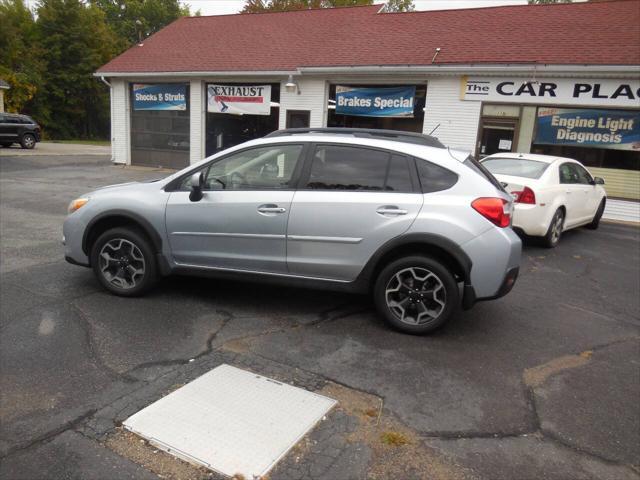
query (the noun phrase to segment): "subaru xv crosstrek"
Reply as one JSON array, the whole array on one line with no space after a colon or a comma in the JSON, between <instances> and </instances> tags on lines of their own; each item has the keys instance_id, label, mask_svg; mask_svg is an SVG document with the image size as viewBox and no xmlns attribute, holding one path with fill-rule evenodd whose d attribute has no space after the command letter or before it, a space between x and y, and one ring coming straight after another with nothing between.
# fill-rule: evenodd
<instances>
[{"instance_id":1,"label":"subaru xv crosstrek","mask_svg":"<svg viewBox=\"0 0 640 480\"><path fill-rule=\"evenodd\" d=\"M443 325L459 307L470 308L476 301L497 298L509 292L517 279L522 243L510 227L513 199L483 166L467 154L445 148L435 137L394 131L326 128L282 130L228 149L161 180L104 187L72 201L63 227L66 261L92 268L99 282L114 295L135 296L147 292L160 277L172 274L202 274L224 278L272 281L298 286L371 293L378 312L388 324L404 332L422 335Z\"/></svg>"}]
</instances>

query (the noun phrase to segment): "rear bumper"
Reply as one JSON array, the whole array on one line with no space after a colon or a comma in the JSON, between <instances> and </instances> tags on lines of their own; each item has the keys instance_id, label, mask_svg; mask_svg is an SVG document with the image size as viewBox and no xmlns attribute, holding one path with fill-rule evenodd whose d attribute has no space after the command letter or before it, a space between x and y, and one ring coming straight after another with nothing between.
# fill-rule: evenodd
<instances>
[{"instance_id":1,"label":"rear bumper","mask_svg":"<svg viewBox=\"0 0 640 480\"><path fill-rule=\"evenodd\" d=\"M470 309L476 302L481 301L493 300L507 295L512 289L516 282L519 272L519 267L513 267L507 271L501 286L495 295L487 297L477 298L476 295L475 290L472 285L465 285L463 291L462 307L466 310Z\"/></svg>"},{"instance_id":2,"label":"rear bumper","mask_svg":"<svg viewBox=\"0 0 640 480\"><path fill-rule=\"evenodd\" d=\"M513 224L513 228L517 229L530 236L544 236L548 229L551 219L555 210L550 209L546 206L543 207L538 205L520 204L514 204Z\"/></svg>"}]
</instances>

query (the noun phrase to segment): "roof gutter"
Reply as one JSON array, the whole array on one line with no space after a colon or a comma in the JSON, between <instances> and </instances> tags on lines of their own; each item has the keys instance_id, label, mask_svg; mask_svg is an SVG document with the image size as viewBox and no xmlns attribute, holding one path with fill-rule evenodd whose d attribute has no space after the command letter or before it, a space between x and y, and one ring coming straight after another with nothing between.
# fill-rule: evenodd
<instances>
[{"instance_id":1,"label":"roof gutter","mask_svg":"<svg viewBox=\"0 0 640 480\"><path fill-rule=\"evenodd\" d=\"M530 64L461 64L457 65L445 64L424 65L354 66L344 66L300 67L295 70L265 71L216 71L158 72L96 72L93 76L102 77L199 77L257 77L297 75L321 75L336 74L363 75L367 74L386 75L396 75L400 73L413 74L422 74L445 75L474 73L479 75L516 74L531 75L534 71L538 74L554 74L561 75L578 74L585 77L593 77L595 73L601 76L630 77L635 79L640 73L640 65L561 65L528 63Z\"/></svg>"},{"instance_id":2,"label":"roof gutter","mask_svg":"<svg viewBox=\"0 0 640 480\"><path fill-rule=\"evenodd\" d=\"M418 66L413 65L401 66L358 66L336 67L301 67L297 70L302 74L388 74L409 73L414 74L418 73L431 74L461 74L470 73L491 75L508 73L515 74L519 73L529 75L535 71L537 75L541 73L554 74L581 74L587 76L593 76L593 74L636 77L640 72L640 65L583 65L521 64L462 64L458 65L444 64Z\"/></svg>"},{"instance_id":3,"label":"roof gutter","mask_svg":"<svg viewBox=\"0 0 640 480\"><path fill-rule=\"evenodd\" d=\"M201 71L169 72L97 72L92 75L96 77L108 77L110 78L125 77L199 77L198 78L211 76L220 77L238 77L245 76L249 77L262 76L279 76L296 75L301 72L294 70L291 71L285 70L279 71L219 71L215 72Z\"/></svg>"}]
</instances>

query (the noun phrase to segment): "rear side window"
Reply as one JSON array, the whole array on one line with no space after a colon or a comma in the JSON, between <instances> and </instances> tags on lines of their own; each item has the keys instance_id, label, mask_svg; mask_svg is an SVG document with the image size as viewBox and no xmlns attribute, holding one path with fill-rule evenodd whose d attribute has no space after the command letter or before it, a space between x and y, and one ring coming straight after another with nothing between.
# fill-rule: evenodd
<instances>
[{"instance_id":1,"label":"rear side window","mask_svg":"<svg viewBox=\"0 0 640 480\"><path fill-rule=\"evenodd\" d=\"M416 164L423 193L430 193L445 190L450 188L457 182L458 178L457 174L449 170L424 160L420 159L416 159Z\"/></svg>"},{"instance_id":2,"label":"rear side window","mask_svg":"<svg viewBox=\"0 0 640 480\"><path fill-rule=\"evenodd\" d=\"M357 191L372 191L409 192L413 191L410 172L407 158L387 152L377 150L355 147L336 145L318 145L313 156L309 178L306 185L306 189Z\"/></svg>"}]
</instances>

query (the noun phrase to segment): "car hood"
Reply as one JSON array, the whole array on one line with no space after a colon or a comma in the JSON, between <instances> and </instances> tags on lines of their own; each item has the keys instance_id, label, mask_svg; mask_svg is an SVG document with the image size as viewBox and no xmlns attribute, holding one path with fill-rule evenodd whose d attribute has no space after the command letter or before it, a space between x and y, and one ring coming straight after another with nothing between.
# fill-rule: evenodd
<instances>
[{"instance_id":1,"label":"car hood","mask_svg":"<svg viewBox=\"0 0 640 480\"><path fill-rule=\"evenodd\" d=\"M120 191L128 191L132 190L137 191L144 189L151 188L155 187L155 183L162 179L153 179L153 180L138 182L128 182L124 183L105 186L94 190L86 194L85 196L96 197L109 194L109 195Z\"/></svg>"}]
</instances>

